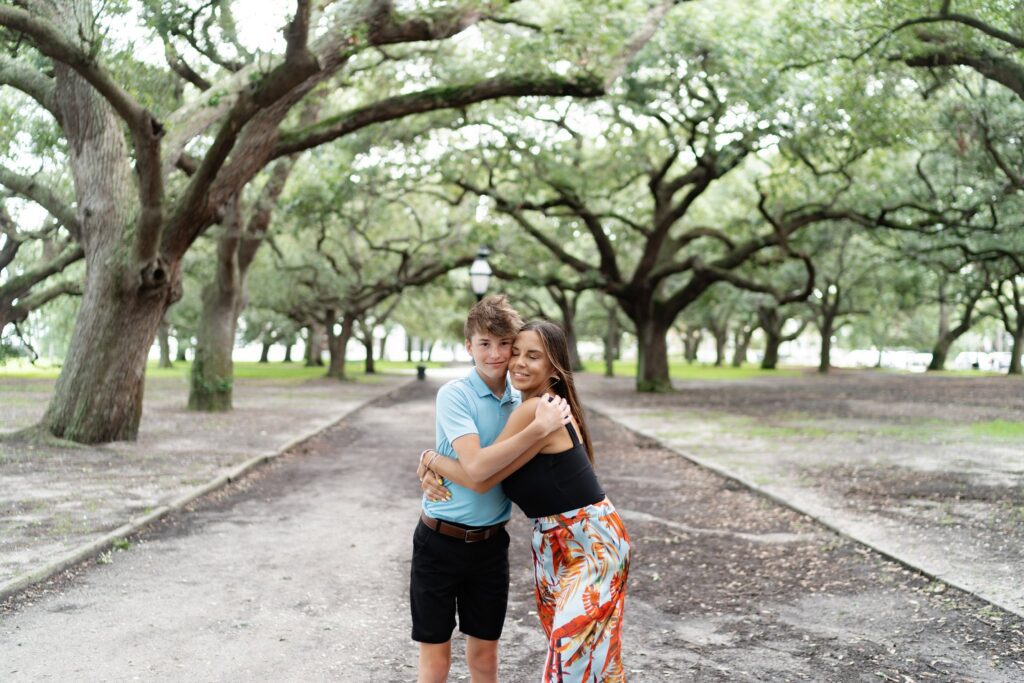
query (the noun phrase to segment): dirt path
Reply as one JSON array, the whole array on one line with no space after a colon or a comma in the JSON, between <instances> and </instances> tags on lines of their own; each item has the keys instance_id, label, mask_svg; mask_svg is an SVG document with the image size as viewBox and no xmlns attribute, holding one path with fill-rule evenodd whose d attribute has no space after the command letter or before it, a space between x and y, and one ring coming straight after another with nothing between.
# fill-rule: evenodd
<instances>
[{"instance_id":1,"label":"dirt path","mask_svg":"<svg viewBox=\"0 0 1024 683\"><path fill-rule=\"evenodd\" d=\"M132 520L153 514L256 457L274 455L291 441L318 431L359 406L410 381L409 376L379 375L353 383L322 379L306 381L238 379L234 387L234 410L226 413L197 413L186 409L188 388L185 378L148 380L138 441L71 447L0 441L0 596L14 583L86 545L99 540ZM52 392L53 380L5 380L0 383L0 433L26 427L39 420Z\"/></svg>"},{"instance_id":2,"label":"dirt path","mask_svg":"<svg viewBox=\"0 0 1024 683\"><path fill-rule=\"evenodd\" d=\"M77 577L24 596L0 616L0 678L7 680L274 680L414 681L415 648L408 638L407 572L419 492L411 466L416 451L433 440L433 382L414 386L405 395L361 409L322 436L163 524L105 563L81 568ZM1020 622L952 589L943 590L806 520L690 463L606 419L592 421L602 481L625 518L635 544L624 644L631 681L706 680L944 680L1013 681L1024 677L1024 641ZM517 511L511 524L513 587L503 646L502 680L535 681L543 647L533 611L527 523ZM466 670L458 659L451 680L462 680Z\"/></svg>"},{"instance_id":3,"label":"dirt path","mask_svg":"<svg viewBox=\"0 0 1024 683\"><path fill-rule=\"evenodd\" d=\"M584 393L599 408L619 421L670 446L689 457L755 485L859 539L1024 616L1024 606L1024 452L1024 380L1002 377L955 378L851 372L828 377L768 378L744 382L678 383L675 394L637 396L630 381L586 377Z\"/></svg>"}]
</instances>

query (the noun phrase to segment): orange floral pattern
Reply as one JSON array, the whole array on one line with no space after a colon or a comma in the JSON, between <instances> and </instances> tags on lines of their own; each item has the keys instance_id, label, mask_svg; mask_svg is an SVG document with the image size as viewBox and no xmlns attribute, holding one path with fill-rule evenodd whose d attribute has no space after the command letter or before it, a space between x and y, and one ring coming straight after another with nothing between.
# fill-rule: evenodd
<instances>
[{"instance_id":1,"label":"orange floral pattern","mask_svg":"<svg viewBox=\"0 0 1024 683\"><path fill-rule=\"evenodd\" d=\"M548 649L542 680L546 683L616 682L626 680L621 658L621 630L630 556L630 540L621 519L610 502L606 499L598 503L561 514L534 519L533 549L536 596L539 617L548 639Z\"/></svg>"}]
</instances>

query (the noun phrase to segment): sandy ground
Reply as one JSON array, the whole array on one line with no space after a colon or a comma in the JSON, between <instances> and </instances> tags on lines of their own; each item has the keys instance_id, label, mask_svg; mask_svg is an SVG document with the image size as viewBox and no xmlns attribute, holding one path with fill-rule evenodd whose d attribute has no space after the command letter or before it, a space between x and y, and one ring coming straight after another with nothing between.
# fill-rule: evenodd
<instances>
[{"instance_id":1,"label":"sandy ground","mask_svg":"<svg viewBox=\"0 0 1024 683\"><path fill-rule=\"evenodd\" d=\"M585 377L583 390L594 406L623 423L695 459L754 484L854 536L953 583L970 589L1023 616L1024 612L1024 379L1000 377L953 378L853 372L824 377L770 378L739 382L678 383L673 394L637 396L630 381Z\"/></svg>"},{"instance_id":2,"label":"sandy ground","mask_svg":"<svg viewBox=\"0 0 1024 683\"><path fill-rule=\"evenodd\" d=\"M344 383L325 379L305 382L238 379L234 388L235 411L209 414L186 411L187 387L184 379L150 380L147 384L139 440L88 447L65 448L0 441L0 585L173 500L255 456L274 453L292 440L327 426L360 405L411 380L407 377L383 374L366 381ZM53 380L0 380L0 434L35 424L44 412L52 390Z\"/></svg>"},{"instance_id":3,"label":"sandy ground","mask_svg":"<svg viewBox=\"0 0 1024 683\"><path fill-rule=\"evenodd\" d=\"M84 565L5 604L0 621L0 678L7 680L274 680L414 681L415 649L408 636L407 575L419 493L412 467L417 451L433 441L433 381L362 408L319 437L160 524L105 560ZM1024 638L1021 621L974 597L925 579L730 481L693 464L647 438L597 416L592 424L602 483L626 520L635 548L623 642L631 681L799 681L1012 681L1024 678ZM511 524L513 584L502 650L502 681L536 680L544 645L533 612L528 525L517 510ZM452 680L467 680L458 637Z\"/></svg>"}]
</instances>

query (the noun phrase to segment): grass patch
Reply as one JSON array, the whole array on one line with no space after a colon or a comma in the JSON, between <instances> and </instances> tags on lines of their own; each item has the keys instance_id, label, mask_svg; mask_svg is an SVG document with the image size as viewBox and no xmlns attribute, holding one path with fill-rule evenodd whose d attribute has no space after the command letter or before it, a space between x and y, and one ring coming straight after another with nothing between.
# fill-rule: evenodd
<instances>
[{"instance_id":1,"label":"grass patch","mask_svg":"<svg viewBox=\"0 0 1024 683\"><path fill-rule=\"evenodd\" d=\"M1020 422L1000 420L976 423L970 425L970 431L973 436L987 438L1011 440L1024 440L1024 422Z\"/></svg>"},{"instance_id":2,"label":"grass patch","mask_svg":"<svg viewBox=\"0 0 1024 683\"><path fill-rule=\"evenodd\" d=\"M299 382L322 377L326 374L326 366L318 367L306 367L302 362L292 363L281 363L235 362L234 367L234 375L236 379L255 379L262 380L295 381ZM33 365L19 359L0 366L0 379L56 379L61 371L60 366L40 362ZM178 362L171 368L159 368L156 361L150 361L147 365L146 378L173 379L188 379L191 367L190 362ZM377 361L375 365L378 373L414 372L416 367L421 363L398 361ZM363 361L348 360L346 368L350 380L362 382L365 378L370 381L379 381L374 377L363 373ZM428 367L441 367L440 362L422 363Z\"/></svg>"},{"instance_id":3,"label":"grass patch","mask_svg":"<svg viewBox=\"0 0 1024 683\"><path fill-rule=\"evenodd\" d=\"M717 367L705 364L689 364L683 361L670 361L669 372L671 379L683 381L690 380L740 380L761 377L790 377L802 375L804 370L794 369L763 370L755 365L745 365L739 368L729 366ZM615 377L636 377L637 369L637 361L615 361L613 365ZM603 361L597 360L583 362L586 373L603 374L605 366Z\"/></svg>"},{"instance_id":4,"label":"grass patch","mask_svg":"<svg viewBox=\"0 0 1024 683\"><path fill-rule=\"evenodd\" d=\"M929 419L910 423L877 426L876 430L877 434L898 439L923 443L929 443L950 437L952 430L950 424L939 420Z\"/></svg>"},{"instance_id":5,"label":"grass patch","mask_svg":"<svg viewBox=\"0 0 1024 683\"><path fill-rule=\"evenodd\" d=\"M779 426L759 426L748 429L746 433L751 436L768 439L781 438L823 438L829 436L831 432L823 427Z\"/></svg>"}]
</instances>

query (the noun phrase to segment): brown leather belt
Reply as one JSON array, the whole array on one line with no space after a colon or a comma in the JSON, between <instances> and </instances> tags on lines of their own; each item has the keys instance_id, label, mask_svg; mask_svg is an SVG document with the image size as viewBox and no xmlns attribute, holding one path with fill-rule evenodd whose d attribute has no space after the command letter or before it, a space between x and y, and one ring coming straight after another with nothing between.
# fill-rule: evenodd
<instances>
[{"instance_id":1,"label":"brown leather belt","mask_svg":"<svg viewBox=\"0 0 1024 683\"><path fill-rule=\"evenodd\" d=\"M473 529L466 529L428 516L425 512L421 511L420 520L430 529L444 535L462 540L467 543L471 543L485 540L493 536L503 529L507 522L485 527Z\"/></svg>"}]
</instances>

